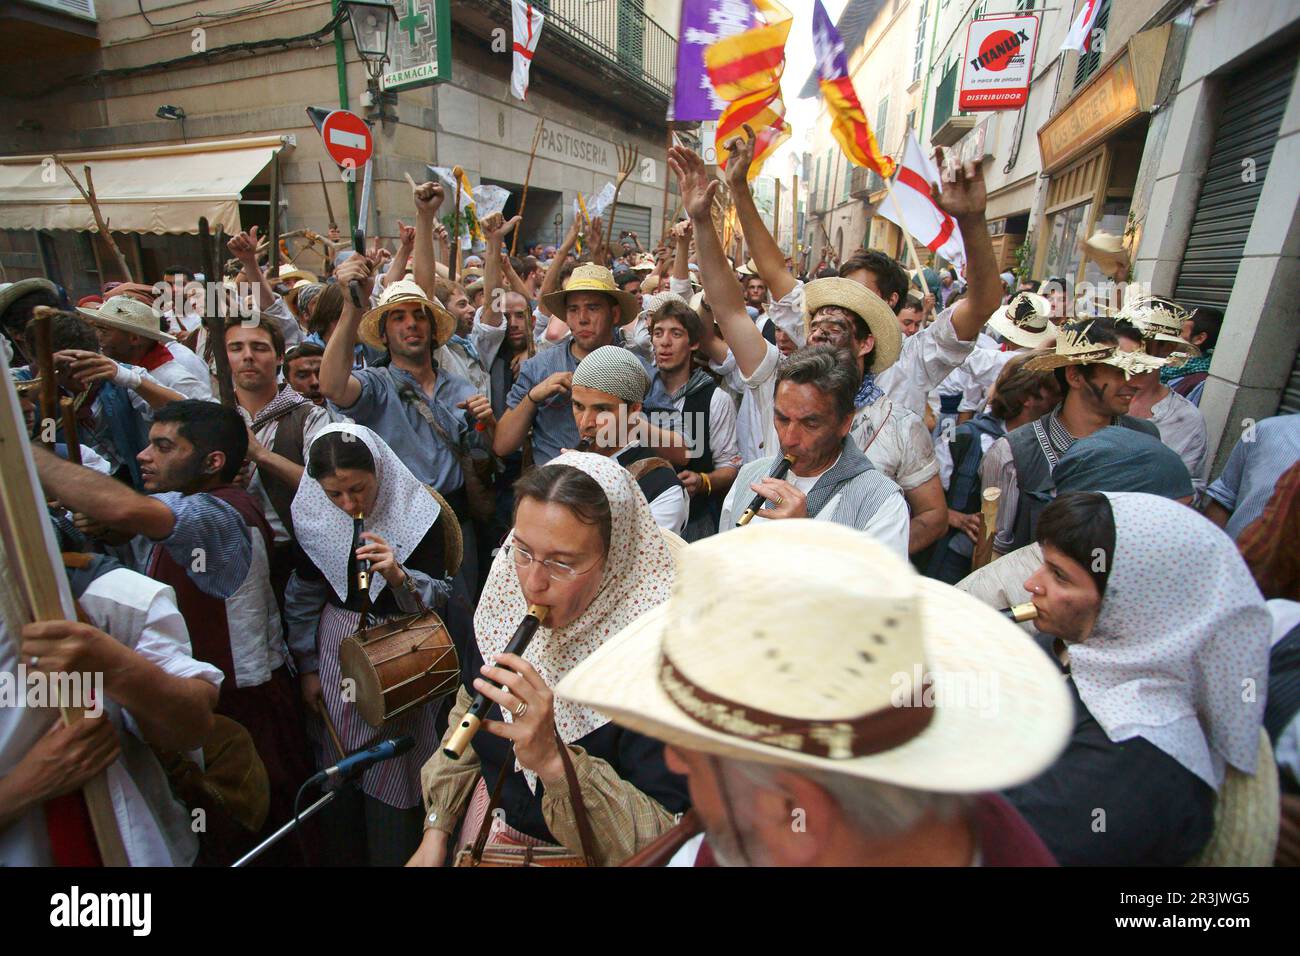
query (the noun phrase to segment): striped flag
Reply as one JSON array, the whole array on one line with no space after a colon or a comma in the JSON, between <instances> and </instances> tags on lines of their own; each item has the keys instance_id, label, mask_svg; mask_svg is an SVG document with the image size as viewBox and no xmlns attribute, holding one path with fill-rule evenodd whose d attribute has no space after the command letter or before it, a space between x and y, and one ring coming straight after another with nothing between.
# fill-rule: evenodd
<instances>
[{"instance_id":1,"label":"striped flag","mask_svg":"<svg viewBox=\"0 0 1300 956\"><path fill-rule=\"evenodd\" d=\"M935 203L931 195L931 185L940 185L939 169L921 150L913 132L909 131L901 162L896 165L895 174L889 194L876 209L877 214L893 222L932 251L955 264L964 272L965 258L963 241L956 221Z\"/></svg>"},{"instance_id":2,"label":"striped flag","mask_svg":"<svg viewBox=\"0 0 1300 956\"><path fill-rule=\"evenodd\" d=\"M1081 9L1060 49L1061 51L1074 50L1082 54L1090 52L1093 28L1098 16L1102 0L1086 0Z\"/></svg>"},{"instance_id":3,"label":"striped flag","mask_svg":"<svg viewBox=\"0 0 1300 956\"><path fill-rule=\"evenodd\" d=\"M705 52L704 60L711 81L719 97L729 103L718 119L715 142L719 165L725 169L727 154L724 143L744 134L742 127L747 123L756 131L756 141L748 178L753 179L758 175L764 160L791 134L784 118L785 111L780 89L780 82L785 64L784 48L792 23L791 13L774 0L751 0L764 20L760 25L712 44Z\"/></svg>"},{"instance_id":4,"label":"striped flag","mask_svg":"<svg viewBox=\"0 0 1300 956\"><path fill-rule=\"evenodd\" d=\"M821 92L833 118L831 132L847 156L857 165L867 167L886 179L892 175L895 164L891 158L881 153L874 135L849 77L844 45L820 0L815 1L813 19L813 40Z\"/></svg>"},{"instance_id":5,"label":"striped flag","mask_svg":"<svg viewBox=\"0 0 1300 956\"><path fill-rule=\"evenodd\" d=\"M511 81L511 93L520 100L525 99L529 81L530 65L536 50L544 19L542 12L532 3L527 0L512 0L513 54L513 63Z\"/></svg>"}]
</instances>

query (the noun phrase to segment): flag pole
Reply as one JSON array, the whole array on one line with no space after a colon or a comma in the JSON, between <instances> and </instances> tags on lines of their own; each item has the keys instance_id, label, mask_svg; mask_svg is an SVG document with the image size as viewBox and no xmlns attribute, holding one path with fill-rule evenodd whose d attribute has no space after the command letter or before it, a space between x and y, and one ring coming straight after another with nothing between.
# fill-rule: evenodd
<instances>
[{"instance_id":1,"label":"flag pole","mask_svg":"<svg viewBox=\"0 0 1300 956\"><path fill-rule=\"evenodd\" d=\"M906 224L901 205L894 196L892 189L893 177L886 178L887 199L892 205L898 217L898 224L904 235L904 239L907 251L910 255L921 287L922 299L929 291L919 258L914 246L913 238Z\"/></svg>"}]
</instances>

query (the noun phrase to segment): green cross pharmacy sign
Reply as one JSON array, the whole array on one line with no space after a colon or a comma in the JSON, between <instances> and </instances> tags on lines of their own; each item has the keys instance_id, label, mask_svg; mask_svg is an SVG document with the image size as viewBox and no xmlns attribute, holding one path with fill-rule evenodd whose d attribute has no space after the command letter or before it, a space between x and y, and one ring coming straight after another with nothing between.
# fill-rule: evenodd
<instances>
[{"instance_id":1,"label":"green cross pharmacy sign","mask_svg":"<svg viewBox=\"0 0 1300 956\"><path fill-rule=\"evenodd\" d=\"M450 0L394 0L398 17L395 30L390 33L389 48L389 63L380 78L381 88L385 90L409 89L447 81L451 78L450 19Z\"/></svg>"}]
</instances>

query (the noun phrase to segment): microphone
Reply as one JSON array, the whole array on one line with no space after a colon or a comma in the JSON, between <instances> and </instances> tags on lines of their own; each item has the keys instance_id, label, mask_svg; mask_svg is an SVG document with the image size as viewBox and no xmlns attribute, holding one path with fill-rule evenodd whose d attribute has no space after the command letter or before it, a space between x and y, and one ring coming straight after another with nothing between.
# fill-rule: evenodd
<instances>
[{"instance_id":1,"label":"microphone","mask_svg":"<svg viewBox=\"0 0 1300 956\"><path fill-rule=\"evenodd\" d=\"M411 750L414 744L413 738L409 734L384 740L366 750L347 756L338 763L315 774L307 783L321 783L333 778L345 780L357 775L376 764L394 758Z\"/></svg>"}]
</instances>

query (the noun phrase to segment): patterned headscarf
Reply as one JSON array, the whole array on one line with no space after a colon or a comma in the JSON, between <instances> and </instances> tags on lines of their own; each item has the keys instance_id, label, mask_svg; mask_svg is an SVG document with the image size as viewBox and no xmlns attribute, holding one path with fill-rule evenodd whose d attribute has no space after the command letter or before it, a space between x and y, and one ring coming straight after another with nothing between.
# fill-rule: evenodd
<instances>
[{"instance_id":1,"label":"patterned headscarf","mask_svg":"<svg viewBox=\"0 0 1300 956\"><path fill-rule=\"evenodd\" d=\"M440 506L427 489L377 434L363 426L345 422L328 425L317 432L311 444L332 433L348 434L365 443L374 461L378 492L373 512L364 515L365 530L378 534L391 548L398 563L403 563L421 542L439 517ZM305 471L292 504L292 518L297 541L331 586L340 601L346 601L348 590L347 570L352 551L353 518L330 500L318 481ZM370 598L372 603L388 583L382 575L373 573L370 577ZM310 460L309 448L305 457Z\"/></svg>"},{"instance_id":2,"label":"patterned headscarf","mask_svg":"<svg viewBox=\"0 0 1300 956\"><path fill-rule=\"evenodd\" d=\"M1114 742L1142 737L1218 791L1227 763L1248 774L1254 774L1267 685L1272 620L1263 599L1232 540L1215 525L1175 501L1148 494L1106 492L1114 513L1116 544L1098 621L1088 639L1070 647L1071 673L1085 706Z\"/></svg>"},{"instance_id":3,"label":"patterned headscarf","mask_svg":"<svg viewBox=\"0 0 1300 956\"><path fill-rule=\"evenodd\" d=\"M639 486L624 466L597 454L567 452L548 463L576 468L593 478L605 492L611 508L611 540L599 591L578 619L558 631L540 626L524 655L548 686L552 688L574 667L638 617L669 598L676 568ZM479 648L485 661L502 652L528 609L512 558L504 546L494 561L477 608L474 623ZM593 710L557 697L554 702L555 724L563 743L571 744L607 723L609 718ZM527 783L535 792L536 776L525 769ZM508 723L513 717L507 710L502 716ZM513 541L513 530L505 544Z\"/></svg>"}]
</instances>

